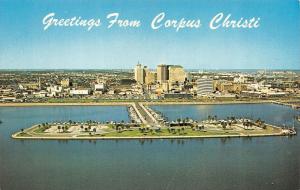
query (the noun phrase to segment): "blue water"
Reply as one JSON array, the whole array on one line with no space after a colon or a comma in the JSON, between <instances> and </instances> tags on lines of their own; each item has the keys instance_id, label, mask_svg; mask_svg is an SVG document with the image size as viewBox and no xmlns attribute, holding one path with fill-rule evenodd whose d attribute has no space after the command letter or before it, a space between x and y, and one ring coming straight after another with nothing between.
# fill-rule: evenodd
<instances>
[{"instance_id":1,"label":"blue water","mask_svg":"<svg viewBox=\"0 0 300 190\"><path fill-rule=\"evenodd\" d=\"M168 120L175 120L179 118L183 119L187 117L191 118L195 120L202 120L207 119L209 115L212 116L216 116L221 119L225 119L232 116L236 117L246 117L252 119L261 119L267 121L267 123L282 125L292 126L294 123L294 117L299 115L300 111L296 111L290 108L290 107L273 104L225 104L221 105L172 105L154 106L150 106L155 110L160 112L167 116Z\"/></svg>"},{"instance_id":2,"label":"blue water","mask_svg":"<svg viewBox=\"0 0 300 190\"><path fill-rule=\"evenodd\" d=\"M12 133L36 123L66 120L97 120L102 121L111 120L128 121L128 115L125 107L77 106L60 107L0 108L0 118L3 122L0 126L0 190L15 190L19 189L38 190L43 189L47 190L112 189L126 189L130 190L151 189L231 189L246 189L295 190L300 188L300 156L299 152L300 144L299 135L291 138L285 137L212 139L182 140L148 140L144 141L132 140L65 141L49 140L16 140L9 138ZM258 114L266 121L281 124L293 124L291 118L300 112L290 108L276 105L265 104L263 105L189 106L153 106L154 109L162 111L170 118L184 117L188 115L195 119L206 117L206 114L217 115L221 118L229 115L248 114L253 115ZM295 123L298 128L300 123Z\"/></svg>"}]
</instances>

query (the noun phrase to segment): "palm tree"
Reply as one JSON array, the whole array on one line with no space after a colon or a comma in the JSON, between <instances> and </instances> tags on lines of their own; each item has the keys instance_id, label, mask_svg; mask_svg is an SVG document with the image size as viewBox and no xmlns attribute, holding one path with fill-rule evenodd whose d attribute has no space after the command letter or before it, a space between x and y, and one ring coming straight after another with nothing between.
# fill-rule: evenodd
<instances>
[{"instance_id":1,"label":"palm tree","mask_svg":"<svg viewBox=\"0 0 300 190\"><path fill-rule=\"evenodd\" d=\"M224 130L225 128L226 130L226 124L227 126L226 122L222 122L221 124Z\"/></svg>"},{"instance_id":2,"label":"palm tree","mask_svg":"<svg viewBox=\"0 0 300 190\"><path fill-rule=\"evenodd\" d=\"M96 132L96 128L93 128L94 135Z\"/></svg>"},{"instance_id":3,"label":"palm tree","mask_svg":"<svg viewBox=\"0 0 300 190\"><path fill-rule=\"evenodd\" d=\"M185 119L187 123L190 119L188 118L190 117L187 117Z\"/></svg>"},{"instance_id":4,"label":"palm tree","mask_svg":"<svg viewBox=\"0 0 300 190\"><path fill-rule=\"evenodd\" d=\"M24 133L24 129L22 127L21 129L21 133Z\"/></svg>"},{"instance_id":5,"label":"palm tree","mask_svg":"<svg viewBox=\"0 0 300 190\"><path fill-rule=\"evenodd\" d=\"M211 115L208 115L208 120L211 120Z\"/></svg>"},{"instance_id":6,"label":"palm tree","mask_svg":"<svg viewBox=\"0 0 300 190\"><path fill-rule=\"evenodd\" d=\"M151 127L150 132L152 135L153 133L153 129Z\"/></svg>"},{"instance_id":7,"label":"palm tree","mask_svg":"<svg viewBox=\"0 0 300 190\"><path fill-rule=\"evenodd\" d=\"M117 127L119 134L122 130L122 128L121 127Z\"/></svg>"},{"instance_id":8,"label":"palm tree","mask_svg":"<svg viewBox=\"0 0 300 190\"><path fill-rule=\"evenodd\" d=\"M180 135L181 130L179 127L177 130Z\"/></svg>"},{"instance_id":9,"label":"palm tree","mask_svg":"<svg viewBox=\"0 0 300 190\"><path fill-rule=\"evenodd\" d=\"M60 132L61 126L59 126L57 127L59 132Z\"/></svg>"},{"instance_id":10,"label":"palm tree","mask_svg":"<svg viewBox=\"0 0 300 190\"><path fill-rule=\"evenodd\" d=\"M80 126L81 130L82 132L84 127L83 126L83 125Z\"/></svg>"}]
</instances>

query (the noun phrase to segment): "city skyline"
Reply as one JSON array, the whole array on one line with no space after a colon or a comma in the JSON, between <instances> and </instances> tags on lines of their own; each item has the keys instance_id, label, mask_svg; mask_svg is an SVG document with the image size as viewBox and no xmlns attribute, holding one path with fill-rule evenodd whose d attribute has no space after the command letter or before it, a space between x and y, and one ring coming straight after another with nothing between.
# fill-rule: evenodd
<instances>
[{"instance_id":1,"label":"city skyline","mask_svg":"<svg viewBox=\"0 0 300 190\"><path fill-rule=\"evenodd\" d=\"M152 68L159 64L181 65L185 68L205 70L232 69L299 69L300 35L299 36L300 26L299 2L295 0L281 1L254 1L250 2L228 1L198 2L191 0L184 2L166 0L159 2L118 1L118 2L93 1L89 3L76 1L71 3L66 1L55 4L49 1L41 3L35 3L30 0L25 2L16 0L14 1L2 1L0 8L0 23L4 26L0 30L1 41L0 48L0 69L131 69L139 62ZM50 28L44 31L42 21L43 17L54 11L58 17L65 17L80 16L84 18L103 18L111 12L120 12L120 18L139 19L143 22L139 29L130 28L126 29L114 27L109 29L99 27L88 31L84 28ZM209 20L219 12L232 15L234 19L258 17L262 20L259 28L250 30L238 29L222 29L213 31L208 28ZM165 12L167 18L172 19L201 19L203 26L199 29L183 29L177 32L173 29L163 29L155 31L150 29L149 24L152 18L160 12ZM146 10L148 14L143 14Z\"/></svg>"}]
</instances>

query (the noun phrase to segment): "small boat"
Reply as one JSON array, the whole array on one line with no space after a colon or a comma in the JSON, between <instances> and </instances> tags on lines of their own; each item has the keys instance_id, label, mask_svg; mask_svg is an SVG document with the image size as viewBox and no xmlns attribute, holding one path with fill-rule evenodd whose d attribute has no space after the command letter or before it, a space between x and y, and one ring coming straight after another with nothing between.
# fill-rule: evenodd
<instances>
[{"instance_id":1,"label":"small boat","mask_svg":"<svg viewBox=\"0 0 300 190\"><path fill-rule=\"evenodd\" d=\"M289 135L296 135L297 133L295 127L287 129L289 130Z\"/></svg>"}]
</instances>

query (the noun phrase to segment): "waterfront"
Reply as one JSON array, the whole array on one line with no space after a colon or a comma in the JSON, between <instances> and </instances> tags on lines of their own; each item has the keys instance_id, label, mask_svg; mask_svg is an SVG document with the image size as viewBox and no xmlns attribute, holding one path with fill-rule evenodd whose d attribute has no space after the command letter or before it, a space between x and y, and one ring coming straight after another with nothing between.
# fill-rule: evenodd
<instances>
[{"instance_id":1,"label":"waterfront","mask_svg":"<svg viewBox=\"0 0 300 190\"><path fill-rule=\"evenodd\" d=\"M299 155L300 137L296 136L291 138L283 137L249 138L225 139L173 140L146 140L70 141L22 141L10 139L10 135L14 132L37 123L54 121L83 120L128 120L128 115L125 107L109 106L102 107L98 106L64 106L54 107L0 107L0 118L3 122L0 126L0 189L122 189L255 189L299 189L299 170L300 166ZM243 105L203 105L153 106L153 108L166 114L170 119L189 116L189 117L201 119L208 116L208 114L222 116L245 114L250 117L257 114L268 123L293 125L293 116L300 112L284 106L268 104ZM299 128L299 122L294 124Z\"/></svg>"}]
</instances>

